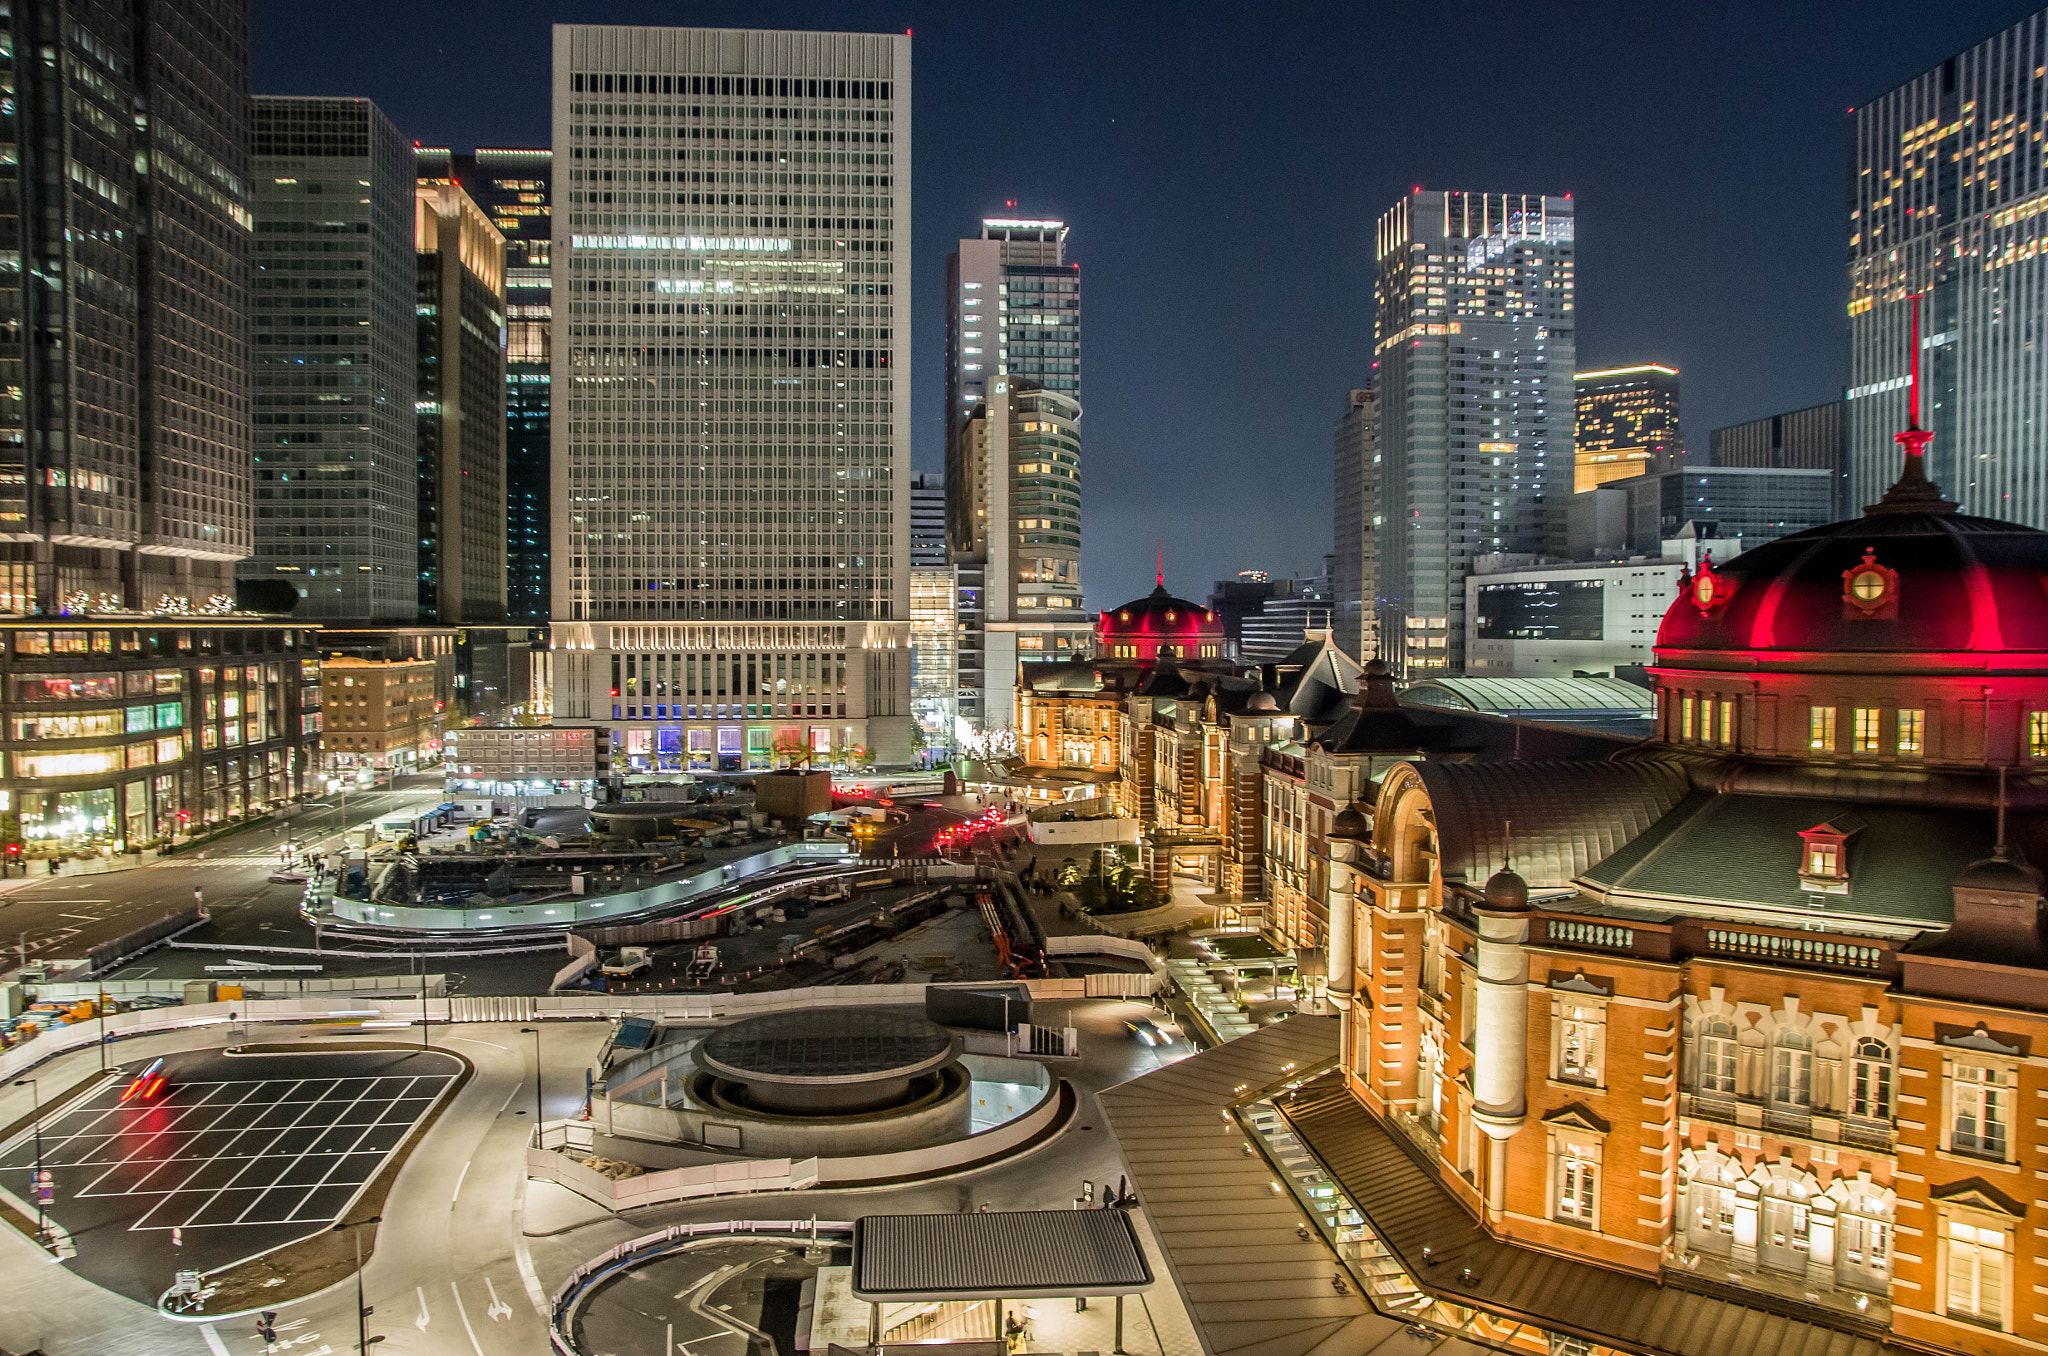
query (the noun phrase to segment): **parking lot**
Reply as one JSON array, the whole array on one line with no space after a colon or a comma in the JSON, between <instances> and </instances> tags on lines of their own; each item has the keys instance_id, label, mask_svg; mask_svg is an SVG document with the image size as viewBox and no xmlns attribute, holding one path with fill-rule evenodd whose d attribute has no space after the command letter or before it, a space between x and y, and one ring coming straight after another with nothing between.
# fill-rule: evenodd
<instances>
[{"instance_id":1,"label":"parking lot","mask_svg":"<svg viewBox=\"0 0 2048 1356\"><path fill-rule=\"evenodd\" d=\"M394 1051L235 1056L192 1052L167 1059L163 1086L153 1097L121 1099L131 1077L113 1079L43 1122L40 1153L56 1190L49 1216L71 1235L79 1254L71 1266L98 1284L152 1302L180 1268L210 1270L318 1232L336 1221L456 1077L459 1062L442 1052ZM34 1136L25 1132L0 1152L0 1181L21 1201L33 1202Z\"/></svg>"}]
</instances>

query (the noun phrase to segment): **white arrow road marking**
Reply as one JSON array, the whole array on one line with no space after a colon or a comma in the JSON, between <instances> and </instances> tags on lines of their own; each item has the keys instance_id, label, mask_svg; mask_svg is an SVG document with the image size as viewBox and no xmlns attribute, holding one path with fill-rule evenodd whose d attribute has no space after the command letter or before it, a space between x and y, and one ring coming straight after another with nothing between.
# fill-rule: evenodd
<instances>
[{"instance_id":1,"label":"white arrow road marking","mask_svg":"<svg viewBox=\"0 0 2048 1356\"><path fill-rule=\"evenodd\" d=\"M466 1332L477 1356L485 1356L466 1311L461 1302L459 1290L456 1282L450 1281L450 1287Z\"/></svg>"},{"instance_id":2,"label":"white arrow road marking","mask_svg":"<svg viewBox=\"0 0 2048 1356\"><path fill-rule=\"evenodd\" d=\"M416 1294L419 1300L420 1311L415 1321L415 1325L421 1332L425 1331L430 1322L430 1318L424 1292L423 1287L416 1287Z\"/></svg>"},{"instance_id":3,"label":"white arrow road marking","mask_svg":"<svg viewBox=\"0 0 2048 1356\"><path fill-rule=\"evenodd\" d=\"M494 1321L502 1321L509 1318L513 1312L510 1306L504 1302L496 1295L494 1286L487 1275L485 1281L487 1289L491 1297L491 1303L487 1310L488 1316Z\"/></svg>"}]
</instances>

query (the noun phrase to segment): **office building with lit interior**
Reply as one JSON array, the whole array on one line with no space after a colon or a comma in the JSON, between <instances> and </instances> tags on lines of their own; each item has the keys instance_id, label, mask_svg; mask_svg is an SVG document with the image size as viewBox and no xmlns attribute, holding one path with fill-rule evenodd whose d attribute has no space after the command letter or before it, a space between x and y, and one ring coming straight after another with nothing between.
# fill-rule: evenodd
<instances>
[{"instance_id":1,"label":"office building with lit interior","mask_svg":"<svg viewBox=\"0 0 2048 1356\"><path fill-rule=\"evenodd\" d=\"M1677 466L1684 453L1679 421L1679 375L1676 369L1656 364L1642 365L1575 374L1574 492L1583 492L1605 483Z\"/></svg>"},{"instance_id":2,"label":"office building with lit interior","mask_svg":"<svg viewBox=\"0 0 2048 1356\"><path fill-rule=\"evenodd\" d=\"M1377 503L1376 392L1372 386L1352 388L1333 432L1334 547L1331 568L1333 638L1340 649L1353 656L1374 654L1378 645L1376 604L1377 534L1381 525Z\"/></svg>"},{"instance_id":3,"label":"office building with lit interior","mask_svg":"<svg viewBox=\"0 0 2048 1356\"><path fill-rule=\"evenodd\" d=\"M1576 365L1574 294L1575 205L1569 197L1414 190L1381 216L1376 230L1376 296L1378 515L1400 529L1378 534L1376 572L1380 649L1397 673L1455 672L1463 668L1464 580L1474 556L1496 552L1544 553L1557 509L1572 491L1573 376Z\"/></svg>"},{"instance_id":4,"label":"office building with lit interior","mask_svg":"<svg viewBox=\"0 0 2048 1356\"><path fill-rule=\"evenodd\" d=\"M908 36L559 25L554 31L553 118L557 166L552 254L552 700L557 721L607 725L620 769L762 768L800 756L908 761L912 751L909 579L909 40Z\"/></svg>"}]
</instances>

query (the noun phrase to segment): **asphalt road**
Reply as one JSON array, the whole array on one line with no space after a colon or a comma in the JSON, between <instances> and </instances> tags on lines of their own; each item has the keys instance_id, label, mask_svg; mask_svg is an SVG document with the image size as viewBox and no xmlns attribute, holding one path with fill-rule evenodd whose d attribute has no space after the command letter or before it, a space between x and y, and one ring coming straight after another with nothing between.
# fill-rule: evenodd
<instances>
[{"instance_id":1,"label":"asphalt road","mask_svg":"<svg viewBox=\"0 0 2048 1356\"><path fill-rule=\"evenodd\" d=\"M213 1270L321 1231L337 1220L460 1070L458 1062L439 1052L337 1052L240 1056L197 1050L165 1057L161 1089L153 1096L122 1097L147 1060L124 1063L122 1074L44 1122L0 1152L0 1181L29 1201L36 1162L53 1175L56 1198L46 1212L78 1248L69 1268L104 1288L152 1304L179 1269Z\"/></svg>"},{"instance_id":2,"label":"asphalt road","mask_svg":"<svg viewBox=\"0 0 2048 1356\"><path fill-rule=\"evenodd\" d=\"M162 914L192 905L197 888L214 917L207 932L222 942L312 946L312 931L297 915L302 886L268 881L279 865L277 849L288 833L306 847L336 846L342 829L373 817L440 801L439 773L404 780L393 790L350 794L345 815L336 796L308 803L290 819L259 823L172 858L136 868L74 876L13 878L0 883L0 965L10 968L25 958L83 958L94 945L123 936Z\"/></svg>"},{"instance_id":3,"label":"asphalt road","mask_svg":"<svg viewBox=\"0 0 2048 1356\"><path fill-rule=\"evenodd\" d=\"M816 1274L817 1267L803 1260L803 1247L763 1240L721 1242L674 1253L620 1273L589 1297L578 1317L575 1335L579 1349L588 1356L630 1356L662 1350L665 1340L699 1356L797 1356L795 1331L803 1282ZM831 1249L828 1264L845 1265L851 1255L846 1248Z\"/></svg>"}]
</instances>

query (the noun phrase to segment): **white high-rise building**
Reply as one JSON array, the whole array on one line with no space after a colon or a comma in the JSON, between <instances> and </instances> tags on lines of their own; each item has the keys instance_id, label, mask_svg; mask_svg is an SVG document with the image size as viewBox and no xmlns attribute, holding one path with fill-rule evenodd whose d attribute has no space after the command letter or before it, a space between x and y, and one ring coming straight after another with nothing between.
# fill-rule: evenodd
<instances>
[{"instance_id":1,"label":"white high-rise building","mask_svg":"<svg viewBox=\"0 0 2048 1356\"><path fill-rule=\"evenodd\" d=\"M556 160L553 251L553 681L556 719L609 724L614 770L746 769L779 765L808 751L820 764L850 756L905 762L912 751L909 566L910 40L898 35L561 25L554 29L553 132Z\"/></svg>"}]
</instances>

